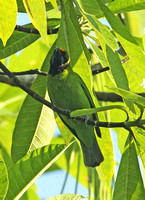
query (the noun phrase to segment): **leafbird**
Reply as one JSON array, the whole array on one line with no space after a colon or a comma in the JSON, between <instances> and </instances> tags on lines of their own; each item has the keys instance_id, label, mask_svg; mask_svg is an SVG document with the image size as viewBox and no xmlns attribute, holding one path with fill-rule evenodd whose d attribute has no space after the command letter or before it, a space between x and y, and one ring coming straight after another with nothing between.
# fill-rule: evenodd
<instances>
[{"instance_id":1,"label":"leafbird","mask_svg":"<svg viewBox=\"0 0 145 200\"><path fill-rule=\"evenodd\" d=\"M54 51L50 61L50 68L48 74L47 85L48 93L53 104L63 109L67 110L72 111L80 109L85 109L94 108L95 106L90 94L84 82L78 74L74 72L70 66L68 56L65 50L61 49L57 47ZM94 128L94 127L68 117L58 113L60 118L65 125L79 141L81 145L82 151L83 151L84 163L86 167L94 167L99 166L104 159L98 144L97 141L95 131L100 138L101 136L99 127ZM88 118L93 120L97 120L96 116L97 115L93 114L88 116Z\"/></svg>"}]
</instances>

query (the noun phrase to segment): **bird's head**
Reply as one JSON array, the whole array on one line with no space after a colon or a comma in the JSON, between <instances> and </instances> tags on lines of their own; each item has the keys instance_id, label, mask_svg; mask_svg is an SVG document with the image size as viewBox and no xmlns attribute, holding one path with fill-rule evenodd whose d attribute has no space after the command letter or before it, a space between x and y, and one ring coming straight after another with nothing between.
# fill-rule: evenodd
<instances>
[{"instance_id":1,"label":"bird's head","mask_svg":"<svg viewBox=\"0 0 145 200\"><path fill-rule=\"evenodd\" d=\"M50 61L50 67L49 74L53 75L53 76L62 72L68 67L69 63L69 59L67 54L65 50L57 47L56 49L55 49Z\"/></svg>"}]
</instances>

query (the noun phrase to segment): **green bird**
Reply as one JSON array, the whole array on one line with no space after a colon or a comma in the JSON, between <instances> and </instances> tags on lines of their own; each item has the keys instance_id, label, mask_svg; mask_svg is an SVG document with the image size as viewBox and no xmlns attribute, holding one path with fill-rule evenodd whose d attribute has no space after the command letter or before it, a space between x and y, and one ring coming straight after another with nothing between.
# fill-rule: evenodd
<instances>
[{"instance_id":1,"label":"green bird","mask_svg":"<svg viewBox=\"0 0 145 200\"><path fill-rule=\"evenodd\" d=\"M95 108L94 103L87 88L85 84L79 75L72 70L69 64L69 61L67 53L64 50L57 47L54 52L51 58L50 63L50 68L48 74L48 78L47 83L48 93L53 104L63 109L68 109L66 110L72 111L82 109ZM72 133L80 142L83 151L84 163L86 167L94 167L99 166L104 159L97 142L95 134L95 129L98 136L101 137L100 129L98 127L94 128L93 126L86 125L86 124L76 120L68 118L68 117L58 113L59 116L62 121ZM95 114L89 116L89 119L97 120Z\"/></svg>"}]
</instances>

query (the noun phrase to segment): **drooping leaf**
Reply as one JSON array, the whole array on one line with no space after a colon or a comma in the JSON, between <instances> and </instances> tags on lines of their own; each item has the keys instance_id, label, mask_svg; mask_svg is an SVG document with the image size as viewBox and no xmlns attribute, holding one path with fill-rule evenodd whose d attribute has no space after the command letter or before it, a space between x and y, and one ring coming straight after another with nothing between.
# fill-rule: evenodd
<instances>
[{"instance_id":1,"label":"drooping leaf","mask_svg":"<svg viewBox=\"0 0 145 200\"><path fill-rule=\"evenodd\" d=\"M45 12L46 12L45 8L45 4L44 1L38 0L23 0L24 5L27 12L34 26L39 32L43 40L45 41L46 45L48 45L47 30L46 16Z\"/></svg>"},{"instance_id":2,"label":"drooping leaf","mask_svg":"<svg viewBox=\"0 0 145 200\"><path fill-rule=\"evenodd\" d=\"M18 12L26 13L26 10L23 3L23 0L17 0ZM53 7L51 3L49 2L45 2L46 9L47 11L53 9Z\"/></svg>"},{"instance_id":3,"label":"drooping leaf","mask_svg":"<svg viewBox=\"0 0 145 200\"><path fill-rule=\"evenodd\" d=\"M51 145L45 146L41 148L35 150L30 153L23 158L12 167L9 171L9 185L8 192L6 198L6 200L13 199L18 200L23 194L34 182L37 178L55 162L58 158L68 147L68 146L62 144L60 145Z\"/></svg>"},{"instance_id":4,"label":"drooping leaf","mask_svg":"<svg viewBox=\"0 0 145 200\"><path fill-rule=\"evenodd\" d=\"M122 23L117 16L114 15L102 2L102 1L97 0L105 16L112 28L115 34L125 51L129 58L131 63L132 63L132 66L136 72L137 71L143 77L145 77L145 65L144 67L145 60L145 56L142 49L138 44L134 38L130 33L128 30Z\"/></svg>"},{"instance_id":5,"label":"drooping leaf","mask_svg":"<svg viewBox=\"0 0 145 200\"><path fill-rule=\"evenodd\" d=\"M40 37L38 34L29 34L22 32L14 31L14 32L8 40L6 45L4 47L1 41L0 44L0 59L3 59L23 49L35 41Z\"/></svg>"},{"instance_id":6,"label":"drooping leaf","mask_svg":"<svg viewBox=\"0 0 145 200\"><path fill-rule=\"evenodd\" d=\"M29 152L34 149L49 144L52 138L55 128L55 121L54 119L52 110L45 106L28 95L25 100L22 106L17 119L13 135L12 148L12 157L14 161L15 163ZM31 88L33 90L37 93L42 97L47 97L46 88L46 77L40 76L38 76L33 84ZM47 55L42 67L41 70L46 71L48 71L49 64L51 55L53 50L51 50L48 55Z\"/></svg>"},{"instance_id":7,"label":"drooping leaf","mask_svg":"<svg viewBox=\"0 0 145 200\"><path fill-rule=\"evenodd\" d=\"M69 13L69 9L75 9L72 7L72 3L70 0L68 5L62 4L62 21L61 26L59 30L58 40L57 42L58 46L64 48L68 53L70 57L70 64L74 71L79 74L79 75L83 80L91 94L91 82L90 75L91 73L90 68L88 64L86 49L86 47L82 38L79 25L77 21L73 19L72 21L74 11L72 12L71 10ZM71 12L71 16L70 14ZM83 67L83 71L82 69Z\"/></svg>"},{"instance_id":8,"label":"drooping leaf","mask_svg":"<svg viewBox=\"0 0 145 200\"><path fill-rule=\"evenodd\" d=\"M137 105L139 105L143 107L145 107L145 98L140 96L141 95L138 95L129 91L119 88L117 88L107 87L116 93L117 94L121 96L125 99L130 101Z\"/></svg>"},{"instance_id":9,"label":"drooping leaf","mask_svg":"<svg viewBox=\"0 0 145 200\"><path fill-rule=\"evenodd\" d=\"M101 49L87 39L87 37L85 37L85 39L88 44L97 58L98 60L102 65L102 67L104 67L108 66L108 63L106 59L104 54Z\"/></svg>"},{"instance_id":10,"label":"drooping leaf","mask_svg":"<svg viewBox=\"0 0 145 200\"><path fill-rule=\"evenodd\" d=\"M125 145L124 150L118 172L114 191L113 200L118 200L123 199L121 200L128 199L136 200L140 199L144 199L145 195L145 192L141 175L137 157L135 146L133 140L132 141L130 134Z\"/></svg>"},{"instance_id":11,"label":"drooping leaf","mask_svg":"<svg viewBox=\"0 0 145 200\"><path fill-rule=\"evenodd\" d=\"M0 14L1 12L0 19L0 37L2 40L4 46L5 46L7 41L11 35L14 30L15 26L16 26L17 12L17 5L16 0L12 0L6 1L1 0L0 3Z\"/></svg>"}]
</instances>

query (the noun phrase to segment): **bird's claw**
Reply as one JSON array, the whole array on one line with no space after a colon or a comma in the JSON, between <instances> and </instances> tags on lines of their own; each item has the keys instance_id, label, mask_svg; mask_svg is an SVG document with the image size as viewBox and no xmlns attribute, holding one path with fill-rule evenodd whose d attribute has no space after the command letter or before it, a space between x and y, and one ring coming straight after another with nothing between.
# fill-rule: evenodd
<instances>
[{"instance_id":1,"label":"bird's claw","mask_svg":"<svg viewBox=\"0 0 145 200\"><path fill-rule=\"evenodd\" d=\"M70 112L72 112L68 109L65 109L65 114L66 114L69 119L70 117Z\"/></svg>"}]
</instances>

